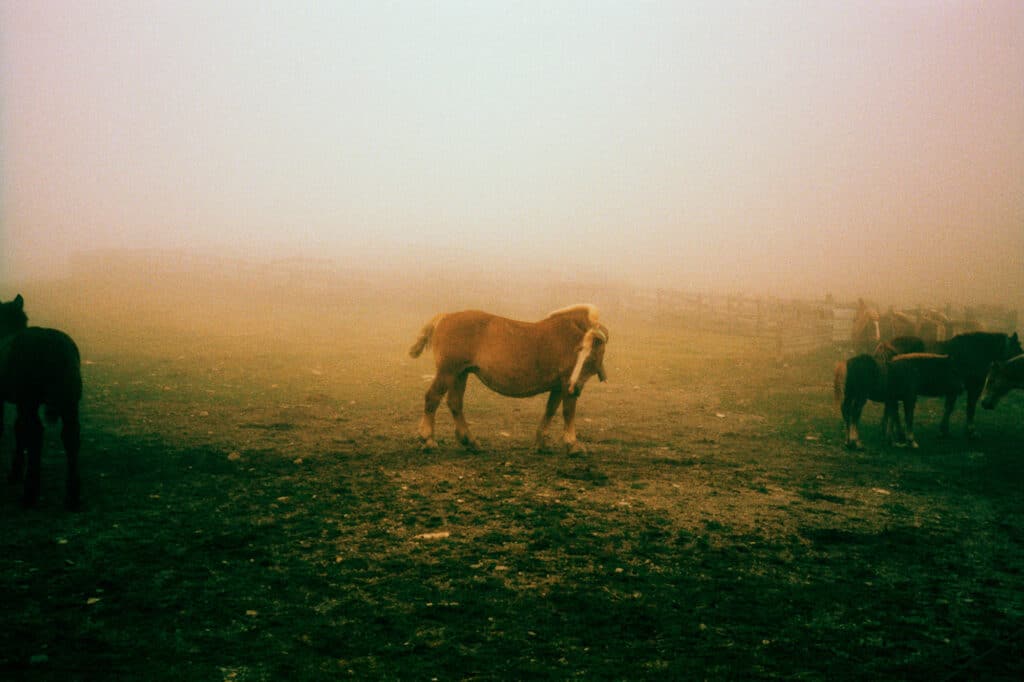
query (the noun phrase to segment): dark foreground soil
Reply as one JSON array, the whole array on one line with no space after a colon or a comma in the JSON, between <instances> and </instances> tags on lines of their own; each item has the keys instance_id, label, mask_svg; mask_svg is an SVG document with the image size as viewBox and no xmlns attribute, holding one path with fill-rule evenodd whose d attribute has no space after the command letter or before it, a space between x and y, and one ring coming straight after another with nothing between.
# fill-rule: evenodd
<instances>
[{"instance_id":1,"label":"dark foreground soil","mask_svg":"<svg viewBox=\"0 0 1024 682\"><path fill-rule=\"evenodd\" d=\"M220 310L184 323L176 316L70 316L64 326L78 338L84 357L83 512L62 510L63 463L56 428L48 429L42 500L36 510L20 510L14 485L0 499L0 678L41 680L528 679L1024 679L1024 460L1024 399L1012 395L994 412L979 413L980 440L964 441L960 406L951 439L937 437L938 400L920 404L919 451L883 448L876 405L865 411L866 452L847 452L830 394L831 370L841 348L779 364L762 359L740 339L697 337L673 325L609 319L608 385L589 384L579 404L579 430L587 455L537 454L529 446L544 401L500 399L471 381L466 408L484 452L470 455L454 444L449 416L439 415L440 449L424 455L413 436L431 363L404 355L420 324L436 311L387 316L356 309L333 312L329 324L310 311L216 323ZM13 444L9 432L0 443L5 467Z\"/></svg>"}]
</instances>

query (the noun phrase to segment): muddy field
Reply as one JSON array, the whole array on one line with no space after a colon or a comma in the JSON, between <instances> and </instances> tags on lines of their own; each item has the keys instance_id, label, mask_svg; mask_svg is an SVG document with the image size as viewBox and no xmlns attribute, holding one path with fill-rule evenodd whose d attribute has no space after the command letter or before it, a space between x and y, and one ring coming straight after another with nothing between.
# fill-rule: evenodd
<instances>
[{"instance_id":1,"label":"muddy field","mask_svg":"<svg viewBox=\"0 0 1024 682\"><path fill-rule=\"evenodd\" d=\"M437 310L412 298L401 307L309 296L301 306L280 294L202 296L77 287L73 297L43 284L23 290L31 322L71 331L82 349L86 393L83 405L83 512L67 513L61 507L64 473L56 427L48 429L41 504L23 512L10 485L0 501L1 678L41 680L150 679L221 680L356 679L1019 679L1024 677L1024 459L1024 395L1010 395L996 412L979 412L979 441L964 441L962 404L953 418L954 438L938 439L939 400L919 403L918 451L882 447L877 404L865 410L865 452L847 453L830 393L831 371L843 348L778 363L741 338L696 336L684 328L607 312L609 383L589 383L579 403L579 433L587 455L537 454L529 447L545 399L501 399L471 379L466 412L484 452L470 455L454 443L451 417L438 411L439 450L423 455L414 436L432 363L405 354L420 326ZM0 444L6 468L12 446L10 428Z\"/></svg>"}]
</instances>

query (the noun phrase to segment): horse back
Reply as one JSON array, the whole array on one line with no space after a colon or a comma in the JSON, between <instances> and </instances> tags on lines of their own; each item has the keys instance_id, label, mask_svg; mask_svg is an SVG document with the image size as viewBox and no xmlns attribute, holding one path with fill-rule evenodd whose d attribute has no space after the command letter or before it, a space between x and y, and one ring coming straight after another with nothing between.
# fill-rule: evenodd
<instances>
[{"instance_id":1,"label":"horse back","mask_svg":"<svg viewBox=\"0 0 1024 682\"><path fill-rule=\"evenodd\" d=\"M939 397L957 393L963 390L963 378L957 365L951 357L947 355L928 353L912 353L896 356L888 365L889 394L893 397L909 397L915 395L930 397Z\"/></svg>"},{"instance_id":2,"label":"horse back","mask_svg":"<svg viewBox=\"0 0 1024 682\"><path fill-rule=\"evenodd\" d=\"M514 360L517 364L527 361L551 361L550 357L539 357L563 346L572 347L572 340L558 328L565 326L557 321L523 322L475 310L469 310L456 313L446 314L438 323L434 331L432 342L438 361L462 362L468 365L491 364Z\"/></svg>"},{"instance_id":3,"label":"horse back","mask_svg":"<svg viewBox=\"0 0 1024 682\"><path fill-rule=\"evenodd\" d=\"M883 367L875 358L868 354L861 354L846 360L844 393L850 400L874 400L879 401L884 398L885 377Z\"/></svg>"},{"instance_id":4,"label":"horse back","mask_svg":"<svg viewBox=\"0 0 1024 682\"><path fill-rule=\"evenodd\" d=\"M19 333L12 339L3 373L6 399L14 403L28 402L49 405L62 410L77 405L82 395L81 365L79 349L69 335L59 330L36 327L29 327Z\"/></svg>"},{"instance_id":5,"label":"horse back","mask_svg":"<svg viewBox=\"0 0 1024 682\"><path fill-rule=\"evenodd\" d=\"M977 331L960 334L941 344L941 351L951 357L965 377L977 380L983 380L993 362L1009 360L1008 354L1012 356L1014 349L1007 334L996 332Z\"/></svg>"}]
</instances>

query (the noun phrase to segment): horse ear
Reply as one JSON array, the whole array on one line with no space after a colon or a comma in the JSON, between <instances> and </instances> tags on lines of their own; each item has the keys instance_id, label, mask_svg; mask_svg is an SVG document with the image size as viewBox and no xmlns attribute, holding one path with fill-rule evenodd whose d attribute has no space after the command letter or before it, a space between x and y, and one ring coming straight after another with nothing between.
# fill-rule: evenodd
<instances>
[{"instance_id":1,"label":"horse ear","mask_svg":"<svg viewBox=\"0 0 1024 682\"><path fill-rule=\"evenodd\" d=\"M22 295L19 293L12 302L19 311L23 309L23 305L24 301Z\"/></svg>"}]
</instances>

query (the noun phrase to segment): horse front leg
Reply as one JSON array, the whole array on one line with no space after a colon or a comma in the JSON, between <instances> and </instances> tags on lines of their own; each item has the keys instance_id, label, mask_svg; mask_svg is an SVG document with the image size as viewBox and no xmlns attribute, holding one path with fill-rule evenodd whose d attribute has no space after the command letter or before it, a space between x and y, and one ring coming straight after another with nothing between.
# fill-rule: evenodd
<instances>
[{"instance_id":1,"label":"horse front leg","mask_svg":"<svg viewBox=\"0 0 1024 682\"><path fill-rule=\"evenodd\" d=\"M73 408L67 409L62 416L62 424L61 439L66 453L67 463L65 507L70 510L77 510L80 506L80 482L79 463L80 441L80 425L77 405Z\"/></svg>"},{"instance_id":2,"label":"horse front leg","mask_svg":"<svg viewBox=\"0 0 1024 682\"><path fill-rule=\"evenodd\" d=\"M449 379L444 375L438 373L425 394L424 403L424 413L420 421L418 428L419 437L422 443L421 448L425 453L437 448L437 444L434 438L434 433L436 412L444 395L448 390Z\"/></svg>"},{"instance_id":3,"label":"horse front leg","mask_svg":"<svg viewBox=\"0 0 1024 682\"><path fill-rule=\"evenodd\" d=\"M15 464L17 461L17 448L15 448L14 454L12 457L12 467L9 473L8 479L9 483L16 483L20 478L20 472L16 471ZM0 400L0 438L1 440L4 433L5 426L4 403Z\"/></svg>"},{"instance_id":4,"label":"horse front leg","mask_svg":"<svg viewBox=\"0 0 1024 682\"><path fill-rule=\"evenodd\" d=\"M468 424L465 418L463 406L464 402L464 395L467 383L468 373L463 373L454 378L447 397L447 403L454 419L457 439L465 448L472 452L479 452L479 444L470 436Z\"/></svg>"},{"instance_id":5,"label":"horse front leg","mask_svg":"<svg viewBox=\"0 0 1024 682\"><path fill-rule=\"evenodd\" d=\"M14 437L15 443L10 470L8 478L9 483L14 484L21 482L23 478L24 472L26 438L23 432L23 425L15 416ZM3 429L0 429L1 434Z\"/></svg>"},{"instance_id":6,"label":"horse front leg","mask_svg":"<svg viewBox=\"0 0 1024 682\"><path fill-rule=\"evenodd\" d=\"M38 414L38 406L32 409L18 405L15 429L19 452L18 457L24 457L27 461L22 499L22 506L27 507L33 506L38 500L41 486L41 453L43 437L43 426Z\"/></svg>"},{"instance_id":7,"label":"horse front leg","mask_svg":"<svg viewBox=\"0 0 1024 682\"><path fill-rule=\"evenodd\" d=\"M567 454L582 454L586 451L584 446L578 442L575 427L575 414L577 401L577 397L566 393L563 398L562 402L562 406L564 425L564 431L563 440Z\"/></svg>"},{"instance_id":8,"label":"horse front leg","mask_svg":"<svg viewBox=\"0 0 1024 682\"><path fill-rule=\"evenodd\" d=\"M537 430L535 444L536 451L541 453L549 451L546 441L546 434L549 426L553 418L562 399L562 394L559 389L555 389L549 394L544 412L539 426Z\"/></svg>"}]
</instances>

